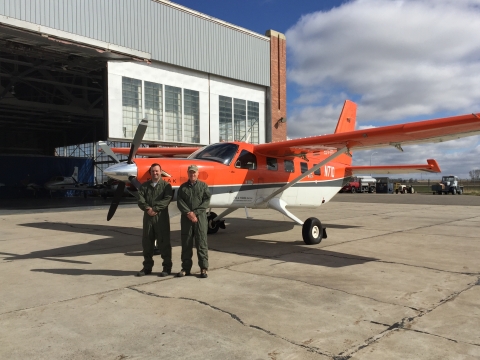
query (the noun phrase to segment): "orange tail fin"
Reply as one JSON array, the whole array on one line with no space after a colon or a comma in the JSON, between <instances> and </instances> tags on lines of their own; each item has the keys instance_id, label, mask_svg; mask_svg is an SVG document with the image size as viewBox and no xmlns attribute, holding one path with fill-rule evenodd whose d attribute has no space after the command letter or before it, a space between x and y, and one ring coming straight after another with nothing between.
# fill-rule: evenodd
<instances>
[{"instance_id":1,"label":"orange tail fin","mask_svg":"<svg viewBox=\"0 0 480 360\"><path fill-rule=\"evenodd\" d=\"M356 120L356 112L357 106L353 101L346 100L339 118L336 129L335 128L335 133L340 133L347 132L355 130ZM337 161L346 165L351 165L352 161L352 157L346 154L338 156Z\"/></svg>"},{"instance_id":2,"label":"orange tail fin","mask_svg":"<svg viewBox=\"0 0 480 360\"><path fill-rule=\"evenodd\" d=\"M346 100L343 107L341 114L340 114L336 129L335 128L335 133L340 133L347 132L355 130L356 118L356 112L357 106L353 101Z\"/></svg>"}]
</instances>

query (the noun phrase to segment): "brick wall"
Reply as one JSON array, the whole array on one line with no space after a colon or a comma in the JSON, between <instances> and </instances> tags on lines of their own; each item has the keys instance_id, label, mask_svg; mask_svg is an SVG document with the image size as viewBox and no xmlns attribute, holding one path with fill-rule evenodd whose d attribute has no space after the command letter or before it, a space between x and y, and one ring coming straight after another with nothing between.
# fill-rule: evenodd
<instances>
[{"instance_id":1,"label":"brick wall","mask_svg":"<svg viewBox=\"0 0 480 360\"><path fill-rule=\"evenodd\" d=\"M271 80L270 89L268 98L270 110L270 118L271 122L267 121L267 125L271 128L267 130L267 134L271 133L271 139L266 139L273 142L286 140L287 132L287 123L278 121L282 118L286 121L287 117L286 100L286 40L285 35L272 30L268 30L265 35L271 38L270 45L270 59L271 73L270 71Z\"/></svg>"}]
</instances>

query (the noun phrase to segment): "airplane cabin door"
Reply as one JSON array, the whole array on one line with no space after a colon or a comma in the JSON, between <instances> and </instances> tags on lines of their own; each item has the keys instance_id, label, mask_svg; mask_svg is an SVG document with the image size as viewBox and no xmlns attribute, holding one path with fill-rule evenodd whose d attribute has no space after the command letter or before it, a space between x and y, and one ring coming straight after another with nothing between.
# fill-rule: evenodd
<instances>
[{"instance_id":1,"label":"airplane cabin door","mask_svg":"<svg viewBox=\"0 0 480 360\"><path fill-rule=\"evenodd\" d=\"M240 153L234 163L232 171L235 177L235 186L231 194L231 204L237 206L253 206L255 203L258 186L258 163L255 155L249 151L244 149Z\"/></svg>"}]
</instances>

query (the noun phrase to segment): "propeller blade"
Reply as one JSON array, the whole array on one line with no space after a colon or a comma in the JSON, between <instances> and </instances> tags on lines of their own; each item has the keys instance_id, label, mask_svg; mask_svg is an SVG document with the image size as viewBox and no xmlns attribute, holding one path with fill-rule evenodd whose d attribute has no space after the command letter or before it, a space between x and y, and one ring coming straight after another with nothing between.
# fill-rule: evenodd
<instances>
[{"instance_id":1,"label":"propeller blade","mask_svg":"<svg viewBox=\"0 0 480 360\"><path fill-rule=\"evenodd\" d=\"M119 160L108 145L107 144L106 142L99 142L98 144L99 146L105 154L112 158L116 163L117 163L121 162Z\"/></svg>"},{"instance_id":2,"label":"propeller blade","mask_svg":"<svg viewBox=\"0 0 480 360\"><path fill-rule=\"evenodd\" d=\"M137 187L137 190L140 188L141 184L136 177L132 176L130 176L129 179L130 183L135 186L136 189Z\"/></svg>"},{"instance_id":3,"label":"propeller blade","mask_svg":"<svg viewBox=\"0 0 480 360\"><path fill-rule=\"evenodd\" d=\"M112 201L107 217L107 221L109 221L114 215L121 199L123 195L125 187L125 182L119 182Z\"/></svg>"},{"instance_id":4,"label":"propeller blade","mask_svg":"<svg viewBox=\"0 0 480 360\"><path fill-rule=\"evenodd\" d=\"M127 163L131 164L134 157L142 141L147 128L148 123L148 119L142 119L140 123L137 128L133 141L131 145L130 152L128 158Z\"/></svg>"}]
</instances>

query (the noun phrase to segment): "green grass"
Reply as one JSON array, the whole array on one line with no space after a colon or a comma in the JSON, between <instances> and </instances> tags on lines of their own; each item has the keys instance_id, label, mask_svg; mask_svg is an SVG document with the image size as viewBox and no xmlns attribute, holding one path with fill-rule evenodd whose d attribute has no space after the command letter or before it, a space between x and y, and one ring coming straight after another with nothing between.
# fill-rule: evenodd
<instances>
[{"instance_id":1,"label":"green grass","mask_svg":"<svg viewBox=\"0 0 480 360\"><path fill-rule=\"evenodd\" d=\"M480 185L463 185L464 187L464 194L469 195L471 195L480 196ZM413 184L413 187L416 193L432 193L431 186L424 184Z\"/></svg>"}]
</instances>

